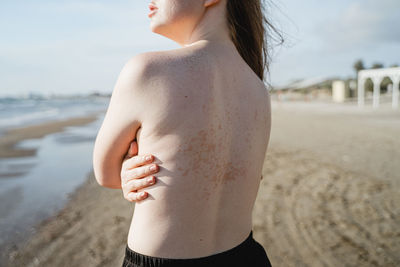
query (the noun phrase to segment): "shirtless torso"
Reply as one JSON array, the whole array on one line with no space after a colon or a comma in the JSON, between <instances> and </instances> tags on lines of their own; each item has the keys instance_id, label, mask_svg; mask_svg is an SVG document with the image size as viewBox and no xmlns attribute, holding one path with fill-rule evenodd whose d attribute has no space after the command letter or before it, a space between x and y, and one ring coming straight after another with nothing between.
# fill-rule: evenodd
<instances>
[{"instance_id":1,"label":"shirtless torso","mask_svg":"<svg viewBox=\"0 0 400 267\"><path fill-rule=\"evenodd\" d=\"M191 258L208 256L230 249L245 240L252 228L252 211L258 190L266 151L270 134L270 100L269 95L263 83L242 59L237 51L216 46L197 45L175 50L158 52L154 60L159 62L160 68L165 70L165 74L154 80L154 87L151 92L153 99L140 128L137 133L138 155L151 154L155 157L154 162L160 166L160 170L156 175L158 183L147 188L148 198L136 204L128 236L128 245L132 250L149 256L171 258Z\"/></svg>"}]
</instances>

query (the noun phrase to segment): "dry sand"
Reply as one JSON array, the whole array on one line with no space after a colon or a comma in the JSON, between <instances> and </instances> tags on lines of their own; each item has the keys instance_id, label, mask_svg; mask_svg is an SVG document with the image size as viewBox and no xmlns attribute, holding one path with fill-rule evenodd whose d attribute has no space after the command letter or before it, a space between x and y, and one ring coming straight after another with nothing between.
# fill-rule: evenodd
<instances>
[{"instance_id":1,"label":"dry sand","mask_svg":"<svg viewBox=\"0 0 400 267\"><path fill-rule=\"evenodd\" d=\"M400 113L386 109L379 111L366 110L360 111L351 107L328 104L308 105L294 103L274 104L271 139L264 166L263 177L253 213L254 238L264 246L274 266L400 266L400 198L399 194L400 122ZM86 183L71 196L71 200L62 212L40 225L37 234L10 254L10 266L121 266L132 212L135 205L124 200L121 191L99 187L91 172Z\"/></svg>"}]
</instances>

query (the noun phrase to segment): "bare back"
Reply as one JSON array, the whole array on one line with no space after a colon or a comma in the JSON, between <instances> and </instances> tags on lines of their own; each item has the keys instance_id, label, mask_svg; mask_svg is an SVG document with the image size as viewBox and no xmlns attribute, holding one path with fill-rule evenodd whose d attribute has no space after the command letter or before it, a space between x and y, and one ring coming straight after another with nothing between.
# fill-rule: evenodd
<instances>
[{"instance_id":1,"label":"bare back","mask_svg":"<svg viewBox=\"0 0 400 267\"><path fill-rule=\"evenodd\" d=\"M152 104L137 134L139 155L148 153L155 156L155 161L160 167L160 172L156 174L157 184L146 189L149 194L148 198L136 204L128 238L128 245L132 250L150 256L172 258L192 258L206 256L228 250L245 240L252 228L252 211L258 191L264 158L268 144L270 132L270 102L269 95L262 82L237 53L206 47L189 47L168 53L169 63L165 67L168 75L153 83L155 87L152 91Z\"/></svg>"}]
</instances>

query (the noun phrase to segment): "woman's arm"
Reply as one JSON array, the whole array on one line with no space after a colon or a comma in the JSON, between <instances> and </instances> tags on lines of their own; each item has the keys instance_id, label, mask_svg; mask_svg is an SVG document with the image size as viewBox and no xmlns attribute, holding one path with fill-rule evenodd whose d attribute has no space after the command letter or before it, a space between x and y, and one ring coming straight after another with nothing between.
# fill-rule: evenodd
<instances>
[{"instance_id":1,"label":"woman's arm","mask_svg":"<svg viewBox=\"0 0 400 267\"><path fill-rule=\"evenodd\" d=\"M146 62L144 54L139 54L127 62L123 68L114 87L109 106L103 122L96 138L93 154L93 168L97 182L102 186L115 189L121 189L121 178L120 176L122 164L131 142L135 139L137 131L140 127L142 122L145 109L149 107L146 89L148 81L146 76L148 65Z\"/></svg>"}]
</instances>

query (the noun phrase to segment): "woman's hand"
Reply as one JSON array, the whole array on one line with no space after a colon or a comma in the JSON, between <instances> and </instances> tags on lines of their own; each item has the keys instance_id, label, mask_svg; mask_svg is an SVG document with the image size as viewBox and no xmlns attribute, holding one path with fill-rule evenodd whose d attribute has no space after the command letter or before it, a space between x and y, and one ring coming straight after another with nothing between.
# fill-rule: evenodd
<instances>
[{"instance_id":1,"label":"woman's hand","mask_svg":"<svg viewBox=\"0 0 400 267\"><path fill-rule=\"evenodd\" d=\"M143 191L138 193L137 190L150 186L156 183L156 177L151 175L159 171L157 164L150 164L153 160L153 155L147 155L141 156L135 155L138 153L137 142L133 140L123 162L121 170L121 184L123 192L124 198L131 202L135 202L140 201L148 197L148 193ZM149 169L153 166L155 166L155 170Z\"/></svg>"}]
</instances>

